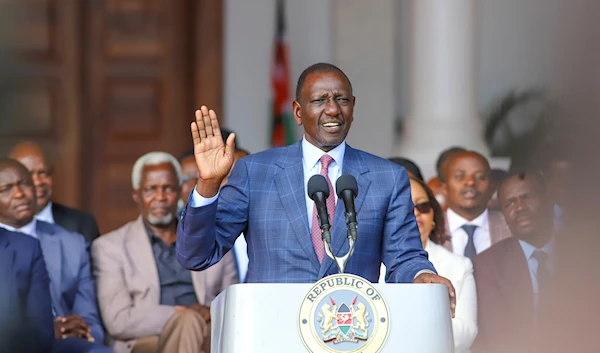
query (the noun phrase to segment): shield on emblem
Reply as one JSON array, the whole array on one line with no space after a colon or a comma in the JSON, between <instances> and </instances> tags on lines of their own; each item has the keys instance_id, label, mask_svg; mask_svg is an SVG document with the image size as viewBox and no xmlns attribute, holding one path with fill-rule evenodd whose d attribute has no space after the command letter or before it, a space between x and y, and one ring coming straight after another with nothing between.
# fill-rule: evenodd
<instances>
[{"instance_id":1,"label":"shield on emblem","mask_svg":"<svg viewBox=\"0 0 600 353\"><path fill-rule=\"evenodd\" d=\"M346 336L351 327L352 323L352 313L349 308L344 302L340 307L337 312L337 324L341 332Z\"/></svg>"}]
</instances>

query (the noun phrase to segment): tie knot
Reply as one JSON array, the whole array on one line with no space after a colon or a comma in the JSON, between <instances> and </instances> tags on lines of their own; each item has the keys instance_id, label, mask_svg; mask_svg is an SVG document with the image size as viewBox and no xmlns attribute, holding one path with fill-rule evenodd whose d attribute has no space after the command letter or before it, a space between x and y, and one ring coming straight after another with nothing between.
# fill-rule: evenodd
<instances>
[{"instance_id":1,"label":"tie knot","mask_svg":"<svg viewBox=\"0 0 600 353\"><path fill-rule=\"evenodd\" d=\"M464 229L468 236L471 237L474 235L474 232L477 227L476 225L472 225L466 224L461 227L463 229Z\"/></svg>"},{"instance_id":2,"label":"tie knot","mask_svg":"<svg viewBox=\"0 0 600 353\"><path fill-rule=\"evenodd\" d=\"M547 262L548 258L548 254L544 251L540 249L536 249L531 256L537 260L538 264L543 265Z\"/></svg>"},{"instance_id":3,"label":"tie knot","mask_svg":"<svg viewBox=\"0 0 600 353\"><path fill-rule=\"evenodd\" d=\"M322 170L328 170L329 165L335 160L329 155L328 154L324 154L320 159Z\"/></svg>"}]
</instances>

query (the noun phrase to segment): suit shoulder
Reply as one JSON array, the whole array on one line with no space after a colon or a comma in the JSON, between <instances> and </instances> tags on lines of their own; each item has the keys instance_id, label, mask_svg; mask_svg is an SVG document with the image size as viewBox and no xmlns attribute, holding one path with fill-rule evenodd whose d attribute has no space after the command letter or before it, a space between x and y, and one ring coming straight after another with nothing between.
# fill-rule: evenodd
<instances>
[{"instance_id":1,"label":"suit shoulder","mask_svg":"<svg viewBox=\"0 0 600 353\"><path fill-rule=\"evenodd\" d=\"M0 237L4 237L12 246L17 247L23 249L34 249L39 247L39 240L25 234L20 233L11 231L5 229L0 227Z\"/></svg>"},{"instance_id":2,"label":"suit shoulder","mask_svg":"<svg viewBox=\"0 0 600 353\"><path fill-rule=\"evenodd\" d=\"M247 164L252 164L256 163L261 164L273 164L273 160L277 160L286 154L292 149L294 145L288 146L272 148L259 152L251 154L240 159L240 161L244 161Z\"/></svg>"},{"instance_id":3,"label":"suit shoulder","mask_svg":"<svg viewBox=\"0 0 600 353\"><path fill-rule=\"evenodd\" d=\"M444 247L438 244L432 243L427 245L433 250L429 254L433 253L435 257L441 258L450 263L452 267L472 267L472 263L470 259L464 256L456 254L450 251Z\"/></svg>"},{"instance_id":4,"label":"suit shoulder","mask_svg":"<svg viewBox=\"0 0 600 353\"><path fill-rule=\"evenodd\" d=\"M84 219L95 222L95 217L90 213L74 208L68 207L68 206L53 202L52 206L54 211L58 212L62 212L64 214L68 217L83 219Z\"/></svg>"},{"instance_id":5,"label":"suit shoulder","mask_svg":"<svg viewBox=\"0 0 600 353\"><path fill-rule=\"evenodd\" d=\"M403 167L386 159L364 151L352 148L362 160L372 171L389 173L391 172L395 174L405 170Z\"/></svg>"},{"instance_id":6,"label":"suit shoulder","mask_svg":"<svg viewBox=\"0 0 600 353\"><path fill-rule=\"evenodd\" d=\"M517 238L510 238L504 239L497 243L493 245L473 258L473 265L477 267L478 265L493 264L498 263L500 258L505 254L510 251L519 246Z\"/></svg>"},{"instance_id":7,"label":"suit shoulder","mask_svg":"<svg viewBox=\"0 0 600 353\"><path fill-rule=\"evenodd\" d=\"M38 225L39 229L56 237L66 240L70 242L79 242L85 245L85 239L83 235L79 233L68 230L59 225L37 220Z\"/></svg>"},{"instance_id":8,"label":"suit shoulder","mask_svg":"<svg viewBox=\"0 0 600 353\"><path fill-rule=\"evenodd\" d=\"M101 244L118 242L122 242L135 226L138 220L134 220L127 223L122 226L99 237L95 240L93 244Z\"/></svg>"}]
</instances>

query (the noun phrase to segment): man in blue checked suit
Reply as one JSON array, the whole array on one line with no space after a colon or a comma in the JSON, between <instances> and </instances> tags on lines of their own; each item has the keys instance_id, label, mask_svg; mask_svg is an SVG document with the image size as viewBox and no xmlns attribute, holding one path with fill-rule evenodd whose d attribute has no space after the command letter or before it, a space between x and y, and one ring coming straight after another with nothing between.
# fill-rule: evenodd
<instances>
[{"instance_id":1,"label":"man in blue checked suit","mask_svg":"<svg viewBox=\"0 0 600 353\"><path fill-rule=\"evenodd\" d=\"M387 282L442 283L447 285L454 309L454 289L449 281L437 275L421 245L417 225L414 217L408 178L404 169L386 160L347 146L345 140L353 119L354 98L350 81L340 69L330 64L315 64L305 70L299 78L293 108L296 123L304 127L305 134L303 140L291 146L269 150L240 159L235 166L227 184L219 190L220 183L228 175L234 160L234 135L230 136L224 144L221 138L216 114L204 106L196 112L196 120L191 126L196 161L200 175L181 217L178 229L178 259L183 266L192 270L203 270L218 262L232 247L240 233L244 233L248 244L249 266L246 282L314 282L337 271L335 264L328 257L320 258L324 245L319 237L310 237L314 227L313 203L306 194L306 184L312 175L321 173L330 179L332 186L341 174L352 174L358 182L359 192L356 201L359 229L355 251L345 270L377 283L381 261L388 267ZM337 256L344 255L348 250L343 202L338 200L332 220L332 249Z\"/></svg>"}]
</instances>

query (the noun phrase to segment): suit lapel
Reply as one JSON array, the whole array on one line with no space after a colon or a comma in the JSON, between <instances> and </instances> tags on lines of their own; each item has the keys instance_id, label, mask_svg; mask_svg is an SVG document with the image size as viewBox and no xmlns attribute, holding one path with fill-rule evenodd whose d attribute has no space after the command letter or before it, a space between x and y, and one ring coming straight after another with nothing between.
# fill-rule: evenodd
<instances>
[{"instance_id":1,"label":"suit lapel","mask_svg":"<svg viewBox=\"0 0 600 353\"><path fill-rule=\"evenodd\" d=\"M0 313L6 314L15 308L10 307L16 298L13 297L16 291L12 290L16 287L14 282L15 278L14 259L15 261L15 251L9 247L8 235L1 234L5 231L0 228L0 269L2 269L0 272L0 296Z\"/></svg>"},{"instance_id":2,"label":"suit lapel","mask_svg":"<svg viewBox=\"0 0 600 353\"><path fill-rule=\"evenodd\" d=\"M65 214L65 210L55 203L53 201L51 209L52 211L52 215L56 224L67 224L69 220L69 219Z\"/></svg>"},{"instance_id":3,"label":"suit lapel","mask_svg":"<svg viewBox=\"0 0 600 353\"><path fill-rule=\"evenodd\" d=\"M302 151L300 142L288 148L286 153L276 163L281 169L276 172L275 179L275 183L280 201L285 211L287 217L300 245L308 258L315 269L319 269L320 265L311 240L310 226L308 225L304 181L304 174L302 160Z\"/></svg>"},{"instance_id":4,"label":"suit lapel","mask_svg":"<svg viewBox=\"0 0 600 353\"><path fill-rule=\"evenodd\" d=\"M525 324L530 324L533 317L533 289L526 259L518 240L514 238L501 243L504 248L501 252L502 256L498 260L498 280L500 290L504 292L503 296L512 312L508 315L513 315Z\"/></svg>"},{"instance_id":5,"label":"suit lapel","mask_svg":"<svg viewBox=\"0 0 600 353\"><path fill-rule=\"evenodd\" d=\"M151 295L155 298L157 303L160 302L160 282L157 268L149 238L143 223L142 217L140 215L137 220L132 224L131 232L127 235L126 248L127 252L130 254L133 263L140 269L138 273L142 275L148 282L151 291Z\"/></svg>"},{"instance_id":6,"label":"suit lapel","mask_svg":"<svg viewBox=\"0 0 600 353\"><path fill-rule=\"evenodd\" d=\"M63 258L61 242L58 236L56 236L55 229L48 224L37 220L36 225L36 233L40 241L50 281L51 293L53 305L56 310L62 310L61 304L62 290L62 258ZM56 312L60 315L64 313Z\"/></svg>"},{"instance_id":7,"label":"suit lapel","mask_svg":"<svg viewBox=\"0 0 600 353\"><path fill-rule=\"evenodd\" d=\"M358 215L365 200L371 181L367 179L365 175L369 170L365 163L361 159L359 153L354 149L347 145L345 150L342 174L351 174L357 181L359 191L355 201L355 208ZM332 245L333 253L337 256L345 255L348 250L347 230L345 218L345 208L342 200L338 199L332 230ZM320 269L319 278L323 277L333 265L337 271L337 267L334 262L326 256ZM361 234L359 222L358 228L359 238Z\"/></svg>"}]
</instances>

